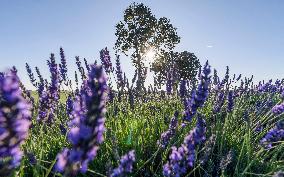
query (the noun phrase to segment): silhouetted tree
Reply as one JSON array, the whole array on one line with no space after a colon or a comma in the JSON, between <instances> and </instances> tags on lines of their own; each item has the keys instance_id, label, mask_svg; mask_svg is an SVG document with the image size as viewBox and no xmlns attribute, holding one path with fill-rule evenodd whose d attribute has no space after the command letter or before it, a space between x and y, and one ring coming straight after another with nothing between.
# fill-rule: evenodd
<instances>
[{"instance_id":1,"label":"silhouetted tree","mask_svg":"<svg viewBox=\"0 0 284 177\"><path fill-rule=\"evenodd\" d=\"M124 16L123 20L119 22L116 26L116 33L117 39L115 44L115 48L116 52L123 52L127 57L129 53L133 63L137 70L138 76L136 84L138 91L142 90L146 76L145 57L145 55L149 49L154 50L158 52L161 50L168 51L172 50L180 41L180 38L177 34L176 30L170 22L170 20L164 17L157 19L152 13L150 8L146 6L142 3L132 3L124 12Z\"/></svg>"}]
</instances>

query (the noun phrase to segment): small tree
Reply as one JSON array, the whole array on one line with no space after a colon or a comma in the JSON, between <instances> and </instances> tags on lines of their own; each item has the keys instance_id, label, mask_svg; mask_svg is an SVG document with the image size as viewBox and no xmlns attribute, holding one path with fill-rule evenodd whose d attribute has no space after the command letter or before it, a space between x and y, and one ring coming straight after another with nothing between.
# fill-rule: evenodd
<instances>
[{"instance_id":1,"label":"small tree","mask_svg":"<svg viewBox=\"0 0 284 177\"><path fill-rule=\"evenodd\" d=\"M150 49L154 49L156 51L164 50L167 51L172 50L176 44L180 42L180 37L177 35L176 30L170 22L170 20L164 17L157 20L157 18L152 14L151 9L146 6L142 3L132 3L124 12L124 16L123 20L119 22L116 26L116 33L117 39L115 44L115 48L116 52L121 52L128 56L127 54L130 54L133 63L137 70L138 76L137 83L137 90L140 91L144 87L144 83L146 76L146 68L144 63L145 57L146 52Z\"/></svg>"}]
</instances>

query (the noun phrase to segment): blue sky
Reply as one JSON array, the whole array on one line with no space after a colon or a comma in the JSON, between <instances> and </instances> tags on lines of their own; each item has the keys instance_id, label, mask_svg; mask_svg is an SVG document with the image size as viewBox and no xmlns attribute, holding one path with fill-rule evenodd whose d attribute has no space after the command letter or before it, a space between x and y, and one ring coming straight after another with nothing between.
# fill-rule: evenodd
<instances>
[{"instance_id":1,"label":"blue sky","mask_svg":"<svg viewBox=\"0 0 284 177\"><path fill-rule=\"evenodd\" d=\"M254 75L256 80L283 78L284 74L283 64L284 58L284 1L280 0L242 0L238 1L216 0L201 1L197 0L146 0L141 2L150 7L157 18L165 16L170 19L173 25L178 28L177 32L181 37L181 42L175 50L180 51L186 50L195 53L203 64L207 59L213 67L223 74L228 64L232 73L241 74L248 76ZM75 56L86 57L90 63L99 58L99 50L105 47L112 49L115 42L115 24L122 19L125 8L133 1L123 0L87 0L83 1L73 0L32 0L19 1L0 0L0 71L14 65L18 68L20 76L25 84L29 87L27 75L25 69L25 61L33 67L38 66L48 78L48 69L45 63L51 52L55 53L59 60L59 46L64 47L70 70L69 74L72 75L75 68ZM130 78L133 73L133 68L128 59L123 57L122 66ZM115 53L111 50L111 55Z\"/></svg>"}]
</instances>

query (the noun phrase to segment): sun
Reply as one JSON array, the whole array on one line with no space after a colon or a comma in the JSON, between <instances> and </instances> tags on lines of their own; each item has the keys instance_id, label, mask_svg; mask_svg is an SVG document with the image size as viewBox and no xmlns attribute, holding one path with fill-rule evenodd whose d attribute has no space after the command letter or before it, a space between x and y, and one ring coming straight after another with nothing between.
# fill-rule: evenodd
<instances>
[{"instance_id":1,"label":"sun","mask_svg":"<svg viewBox=\"0 0 284 177\"><path fill-rule=\"evenodd\" d=\"M145 55L145 62L146 66L150 66L152 62L153 63L154 62L154 58L156 54L156 50L155 52L154 48L151 48L146 51L144 57Z\"/></svg>"},{"instance_id":2,"label":"sun","mask_svg":"<svg viewBox=\"0 0 284 177\"><path fill-rule=\"evenodd\" d=\"M156 53L154 50L155 49L150 48L152 49L149 49L146 53L146 55L145 55L147 59L152 60L153 60L154 57Z\"/></svg>"}]
</instances>

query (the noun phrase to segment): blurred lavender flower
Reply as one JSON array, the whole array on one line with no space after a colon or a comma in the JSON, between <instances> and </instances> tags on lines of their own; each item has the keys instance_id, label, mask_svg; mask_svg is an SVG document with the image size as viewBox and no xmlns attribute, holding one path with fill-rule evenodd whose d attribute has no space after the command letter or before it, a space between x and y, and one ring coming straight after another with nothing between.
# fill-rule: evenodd
<instances>
[{"instance_id":1,"label":"blurred lavender flower","mask_svg":"<svg viewBox=\"0 0 284 177\"><path fill-rule=\"evenodd\" d=\"M242 75L240 74L236 79L236 81L239 81L241 79Z\"/></svg>"},{"instance_id":2,"label":"blurred lavender flower","mask_svg":"<svg viewBox=\"0 0 284 177\"><path fill-rule=\"evenodd\" d=\"M115 94L112 88L109 87L108 92L108 101L112 103L115 97Z\"/></svg>"},{"instance_id":3,"label":"blurred lavender flower","mask_svg":"<svg viewBox=\"0 0 284 177\"><path fill-rule=\"evenodd\" d=\"M26 152L27 159L28 157L29 162L31 165L35 165L37 162L37 160L34 154L30 152L28 152L27 154Z\"/></svg>"},{"instance_id":4,"label":"blurred lavender flower","mask_svg":"<svg viewBox=\"0 0 284 177\"><path fill-rule=\"evenodd\" d=\"M66 101L66 112L67 116L70 116L71 112L72 114L73 106L73 102L72 97L73 96L69 95Z\"/></svg>"},{"instance_id":5,"label":"blurred lavender flower","mask_svg":"<svg viewBox=\"0 0 284 177\"><path fill-rule=\"evenodd\" d=\"M90 70L90 66L87 61L85 57L84 60L85 66L89 74Z\"/></svg>"},{"instance_id":6,"label":"blurred lavender flower","mask_svg":"<svg viewBox=\"0 0 284 177\"><path fill-rule=\"evenodd\" d=\"M67 81L67 64L63 48L61 47L60 46L60 50L61 64L59 65L60 71L60 73L63 81L65 81L67 84L68 82L66 82Z\"/></svg>"},{"instance_id":7,"label":"blurred lavender flower","mask_svg":"<svg viewBox=\"0 0 284 177\"><path fill-rule=\"evenodd\" d=\"M219 91L219 93L217 95L217 99L214 105L213 109L213 113L215 114L219 112L220 112L221 109L224 103L225 99L224 100L225 96L224 98L224 92L223 91Z\"/></svg>"},{"instance_id":8,"label":"blurred lavender flower","mask_svg":"<svg viewBox=\"0 0 284 177\"><path fill-rule=\"evenodd\" d=\"M51 108L49 93L47 91L43 91L40 96L39 98L39 102L38 113L37 121L48 122L48 118L52 118L50 117L49 116L49 112Z\"/></svg>"},{"instance_id":9,"label":"blurred lavender flower","mask_svg":"<svg viewBox=\"0 0 284 177\"><path fill-rule=\"evenodd\" d=\"M207 161L210 155L214 149L215 144L216 142L216 138L217 138L215 134L212 134L211 136L206 142L203 149L204 149L204 153L203 151L202 155L199 159L199 160L201 164L205 164Z\"/></svg>"},{"instance_id":10,"label":"blurred lavender flower","mask_svg":"<svg viewBox=\"0 0 284 177\"><path fill-rule=\"evenodd\" d=\"M203 69L203 72L200 77L201 77L200 83L196 92L193 91L192 93L192 97L189 101L187 110L185 110L183 119L185 120L183 121L191 121L192 117L196 114L198 108L203 106L208 96L209 92L209 87L211 76L209 76L210 72L211 72L210 67L207 61Z\"/></svg>"},{"instance_id":11,"label":"blurred lavender flower","mask_svg":"<svg viewBox=\"0 0 284 177\"><path fill-rule=\"evenodd\" d=\"M284 121L282 120L283 121L279 121L273 129L269 130L265 136L261 139L260 144L269 149L269 148L273 147L273 143L277 143L279 141L283 141L284 139Z\"/></svg>"},{"instance_id":12,"label":"blurred lavender flower","mask_svg":"<svg viewBox=\"0 0 284 177\"><path fill-rule=\"evenodd\" d=\"M121 65L119 55L116 55L116 72L115 70L117 78L117 83L118 89L122 89L124 86L124 80L122 74Z\"/></svg>"},{"instance_id":13,"label":"blurred lavender flower","mask_svg":"<svg viewBox=\"0 0 284 177\"><path fill-rule=\"evenodd\" d=\"M28 136L28 130L31 124L30 120L31 118L30 106L27 102L22 96L21 90L19 88L19 80L15 73L9 73L0 79L0 133L0 172L1 176L9 176L13 169L19 166L23 154L20 148L21 145Z\"/></svg>"},{"instance_id":14,"label":"blurred lavender flower","mask_svg":"<svg viewBox=\"0 0 284 177\"><path fill-rule=\"evenodd\" d=\"M169 157L169 161L163 166L163 175L167 177L178 177L184 175L188 170L194 166L195 160L195 147L202 143L205 139L205 134L206 130L205 121L200 117L202 116L198 115L198 119L196 127L192 130L191 130L189 134L185 137L184 142L179 148L173 147L172 146L172 151Z\"/></svg>"},{"instance_id":15,"label":"blurred lavender flower","mask_svg":"<svg viewBox=\"0 0 284 177\"><path fill-rule=\"evenodd\" d=\"M158 144L161 148L165 149L167 146L172 137L175 135L176 129L178 125L178 111L176 111L170 122L169 129L163 133L162 132L161 137L159 141L158 140Z\"/></svg>"},{"instance_id":16,"label":"blurred lavender flower","mask_svg":"<svg viewBox=\"0 0 284 177\"><path fill-rule=\"evenodd\" d=\"M44 85L44 80L42 76L38 67L35 67L35 69L39 79L38 88L38 90L39 98L44 90L45 84Z\"/></svg>"},{"instance_id":17,"label":"blurred lavender flower","mask_svg":"<svg viewBox=\"0 0 284 177\"><path fill-rule=\"evenodd\" d=\"M100 56L101 62L104 68L106 73L108 74L113 71L111 60L108 49L107 48L107 47L103 49L100 51Z\"/></svg>"},{"instance_id":18,"label":"blurred lavender flower","mask_svg":"<svg viewBox=\"0 0 284 177\"><path fill-rule=\"evenodd\" d=\"M234 105L234 97L233 99L234 94L232 90L230 90L228 94L228 101L227 110L228 112L232 112Z\"/></svg>"},{"instance_id":19,"label":"blurred lavender flower","mask_svg":"<svg viewBox=\"0 0 284 177\"><path fill-rule=\"evenodd\" d=\"M233 158L234 155L232 150L230 150L226 156L221 159L220 166L220 168L223 172L226 168L227 170L228 165L232 162Z\"/></svg>"},{"instance_id":20,"label":"blurred lavender flower","mask_svg":"<svg viewBox=\"0 0 284 177\"><path fill-rule=\"evenodd\" d=\"M112 177L125 177L127 173L131 173L133 168L133 164L135 161L135 157L134 150L133 150L129 152L121 158L119 166L113 170L111 175L109 176Z\"/></svg>"},{"instance_id":21,"label":"blurred lavender flower","mask_svg":"<svg viewBox=\"0 0 284 177\"><path fill-rule=\"evenodd\" d=\"M181 80L180 83L180 96L182 99L186 96L187 92L186 84L186 80Z\"/></svg>"},{"instance_id":22,"label":"blurred lavender flower","mask_svg":"<svg viewBox=\"0 0 284 177\"><path fill-rule=\"evenodd\" d=\"M30 83L31 82L33 86L37 87L37 85L36 80L32 71L32 70L28 64L27 62L26 64L26 68L28 75L30 79Z\"/></svg>"},{"instance_id":23,"label":"blurred lavender flower","mask_svg":"<svg viewBox=\"0 0 284 177\"><path fill-rule=\"evenodd\" d=\"M31 91L28 91L26 92L27 96L28 99L32 106L33 104L34 106L35 101L31 94ZM34 108L31 109L33 110ZM31 113L32 112L34 111L31 111Z\"/></svg>"},{"instance_id":24,"label":"blurred lavender flower","mask_svg":"<svg viewBox=\"0 0 284 177\"><path fill-rule=\"evenodd\" d=\"M76 71L75 72L75 77L76 91L74 92L78 93L79 91L78 84L79 86L78 75Z\"/></svg>"},{"instance_id":25,"label":"blurred lavender flower","mask_svg":"<svg viewBox=\"0 0 284 177\"><path fill-rule=\"evenodd\" d=\"M131 110L132 109L134 109L134 105L135 101L134 99L133 90L129 89L131 90L128 90L128 98Z\"/></svg>"},{"instance_id":26,"label":"blurred lavender flower","mask_svg":"<svg viewBox=\"0 0 284 177\"><path fill-rule=\"evenodd\" d=\"M86 77L84 68L82 66L79 56L75 56L76 62L77 67L81 75L81 80L83 81L88 77ZM77 75L77 73L74 74ZM78 81L78 78L77 79Z\"/></svg>"},{"instance_id":27,"label":"blurred lavender flower","mask_svg":"<svg viewBox=\"0 0 284 177\"><path fill-rule=\"evenodd\" d=\"M91 71L88 78L85 83L87 85L85 90L83 90L81 99L77 99L74 105L74 112L80 114L74 114L73 113L74 117L71 123L71 128L68 134L68 139L72 145L72 149L65 149L57 155L57 161L55 166L56 170L62 173L66 176L76 176L80 172L85 173L88 167L88 163L94 159L96 155L100 145L103 141L103 134L105 129L104 124L105 120L104 116L105 112L105 96L107 89L106 79L103 73L102 67L93 65L91 67ZM82 111L82 104L86 106L86 111Z\"/></svg>"},{"instance_id":28,"label":"blurred lavender flower","mask_svg":"<svg viewBox=\"0 0 284 177\"><path fill-rule=\"evenodd\" d=\"M280 171L273 173L275 174L271 177L284 177L284 173L281 169Z\"/></svg>"},{"instance_id":29,"label":"blurred lavender flower","mask_svg":"<svg viewBox=\"0 0 284 177\"><path fill-rule=\"evenodd\" d=\"M0 72L0 79L4 78L4 73L2 72Z\"/></svg>"},{"instance_id":30,"label":"blurred lavender flower","mask_svg":"<svg viewBox=\"0 0 284 177\"><path fill-rule=\"evenodd\" d=\"M10 70L11 73L15 75L17 75L18 70L17 69L14 65Z\"/></svg>"},{"instance_id":31,"label":"blurred lavender flower","mask_svg":"<svg viewBox=\"0 0 284 177\"><path fill-rule=\"evenodd\" d=\"M219 77L218 76L217 71L218 70L214 69L213 79L213 83L214 85L218 85L220 81Z\"/></svg>"},{"instance_id":32,"label":"blurred lavender flower","mask_svg":"<svg viewBox=\"0 0 284 177\"><path fill-rule=\"evenodd\" d=\"M278 105L276 105L272 108L272 112L277 115L282 114L284 111L284 102Z\"/></svg>"},{"instance_id":33,"label":"blurred lavender flower","mask_svg":"<svg viewBox=\"0 0 284 177\"><path fill-rule=\"evenodd\" d=\"M60 124L59 127L61 134L65 136L67 132L67 130L63 124Z\"/></svg>"},{"instance_id":34,"label":"blurred lavender flower","mask_svg":"<svg viewBox=\"0 0 284 177\"><path fill-rule=\"evenodd\" d=\"M173 83L172 76L171 72L168 72L167 76L166 89L168 95L170 95L172 92L172 85Z\"/></svg>"}]
</instances>

